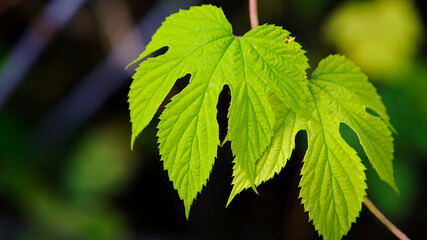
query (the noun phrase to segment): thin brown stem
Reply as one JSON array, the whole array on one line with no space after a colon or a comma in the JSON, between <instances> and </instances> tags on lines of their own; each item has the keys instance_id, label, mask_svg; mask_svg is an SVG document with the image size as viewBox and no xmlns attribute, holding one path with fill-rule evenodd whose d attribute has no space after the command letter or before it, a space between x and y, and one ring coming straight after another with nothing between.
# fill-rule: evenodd
<instances>
[{"instance_id":1,"label":"thin brown stem","mask_svg":"<svg viewBox=\"0 0 427 240\"><path fill-rule=\"evenodd\" d=\"M365 199L364 203L367 208L387 227L395 236L402 240L409 240L409 238L399 229L384 216L375 206L365 195Z\"/></svg>"},{"instance_id":2,"label":"thin brown stem","mask_svg":"<svg viewBox=\"0 0 427 240\"><path fill-rule=\"evenodd\" d=\"M258 27L259 23L258 21L257 4L257 0L249 0L249 8L250 18L251 28L253 29L257 27Z\"/></svg>"}]
</instances>

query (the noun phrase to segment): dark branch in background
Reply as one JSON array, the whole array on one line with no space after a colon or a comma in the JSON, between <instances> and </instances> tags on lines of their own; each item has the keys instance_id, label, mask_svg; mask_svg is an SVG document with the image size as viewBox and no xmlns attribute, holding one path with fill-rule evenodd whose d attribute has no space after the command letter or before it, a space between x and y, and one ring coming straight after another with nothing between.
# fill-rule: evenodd
<instances>
[{"instance_id":1,"label":"dark branch in background","mask_svg":"<svg viewBox=\"0 0 427 240\"><path fill-rule=\"evenodd\" d=\"M44 49L50 42L57 32L63 28L86 1L87 0L76 0L72 1L64 0L52 0L44 10L42 14L28 27L22 36L6 58L4 64L0 68L0 109L22 80L28 71L40 56Z\"/></svg>"},{"instance_id":2,"label":"dark branch in background","mask_svg":"<svg viewBox=\"0 0 427 240\"><path fill-rule=\"evenodd\" d=\"M119 41L113 40L117 43L107 58L83 78L77 85L67 96L63 98L41 124L35 133L35 142L39 143L39 147L43 152L48 152L54 149L59 145L85 122L118 90L126 84L130 84L129 77L134 73L131 71L125 71L125 66L130 62L135 59L138 55L145 47L141 39L150 39L165 17L181 8L189 7L191 5L198 2L197 0L182 0L178 1L174 0L164 0L158 2L130 32Z\"/></svg>"},{"instance_id":3,"label":"dark branch in background","mask_svg":"<svg viewBox=\"0 0 427 240\"><path fill-rule=\"evenodd\" d=\"M110 41L115 45L109 56L81 80L79 84L56 106L35 131L35 142L39 143L42 151L51 151L93 115L95 111L101 107L107 99L126 83L131 73L124 70L125 66L131 61L136 58L138 53L144 48L141 38L149 39L166 16L176 11L180 8L187 7L197 2L197 0L185 1L164 0L157 3L141 21L120 41ZM84 4L87 0L52 0L38 18L28 28L6 58L0 69L0 110L9 97L20 84L25 76L49 44L54 36L71 20L74 15Z\"/></svg>"},{"instance_id":4,"label":"dark branch in background","mask_svg":"<svg viewBox=\"0 0 427 240\"><path fill-rule=\"evenodd\" d=\"M17 4L18 4L20 0L1 0L0 3L0 15Z\"/></svg>"}]
</instances>

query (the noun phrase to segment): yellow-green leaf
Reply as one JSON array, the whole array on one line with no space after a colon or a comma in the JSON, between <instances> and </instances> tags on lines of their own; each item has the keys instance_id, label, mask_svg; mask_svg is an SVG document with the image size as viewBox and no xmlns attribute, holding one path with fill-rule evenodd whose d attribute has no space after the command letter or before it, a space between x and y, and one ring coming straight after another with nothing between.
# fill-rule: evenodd
<instances>
[{"instance_id":1,"label":"yellow-green leaf","mask_svg":"<svg viewBox=\"0 0 427 240\"><path fill-rule=\"evenodd\" d=\"M136 61L140 60L159 49L168 46L167 52L163 55L143 61L137 69L129 94L132 128L132 144L139 133L145 128L176 81L187 74L191 75L190 84L169 103L160 118L158 137L161 158L172 182L184 203L187 218L191 204L206 183L213 165L219 143L216 104L220 93L224 85L229 85L232 96L229 114L229 137L235 160L235 166L241 169L251 184L255 188L255 164L269 146L274 132L275 117L267 98L267 91L273 92L296 112L306 116L310 116L307 105L308 91L305 70L309 66L301 46L292 39L288 40L289 32L272 25L264 25L250 31L242 37L233 36L231 27L221 9L210 5L206 5L181 11L168 17L155 34L145 50Z\"/></svg>"}]
</instances>

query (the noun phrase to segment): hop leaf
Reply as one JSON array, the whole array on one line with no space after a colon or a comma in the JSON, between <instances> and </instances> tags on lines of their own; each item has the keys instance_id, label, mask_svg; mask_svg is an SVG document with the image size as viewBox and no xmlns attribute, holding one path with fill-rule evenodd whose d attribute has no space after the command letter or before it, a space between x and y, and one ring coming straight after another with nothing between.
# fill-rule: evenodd
<instances>
[{"instance_id":1,"label":"hop leaf","mask_svg":"<svg viewBox=\"0 0 427 240\"><path fill-rule=\"evenodd\" d=\"M312 97L312 105L314 121L308 121L308 131L309 146L304 161L300 185L301 189L300 195L303 204L320 235L322 235L327 239L339 239L346 234L360 212L366 187L364 167L356 153L340 136L339 129L339 124L344 123L350 126L357 134L374 168L382 179L397 191L393 175L392 161L393 155L393 140L391 136L390 125L385 109L373 86L367 81L367 77L351 62L342 56L335 55L322 60L313 74L309 87ZM368 107L380 116L371 115L367 112Z\"/></svg>"},{"instance_id":2,"label":"hop leaf","mask_svg":"<svg viewBox=\"0 0 427 240\"><path fill-rule=\"evenodd\" d=\"M221 9L206 5L201 7L194 7L169 16L155 34L144 52L134 62L141 60L160 48L167 46L168 50L165 54L142 62L137 69L129 94L132 128L132 147L136 137L149 123L176 80L191 73L190 83L184 90L172 98L160 118L158 137L159 137L161 159L175 188L184 202L187 218L193 201L206 183L213 165L219 143L218 126L216 119L216 106L218 97L224 85L229 85L232 97L229 113L229 137L235 159L235 166L241 170L255 190L256 162L262 155L269 145L274 132L275 116L267 97L268 90L274 93L298 114L310 117L307 104L308 92L305 70L309 66L300 45L292 40L288 41L289 33L281 28L271 25L264 25L250 31L242 37L235 37L232 33L232 29Z\"/></svg>"},{"instance_id":3,"label":"hop leaf","mask_svg":"<svg viewBox=\"0 0 427 240\"><path fill-rule=\"evenodd\" d=\"M307 130L309 147L305 156L300 185L302 202L320 235L327 239L338 239L345 235L359 214L366 188L364 167L356 153L340 136L339 125L343 123L351 127L357 134L372 165L382 179L398 192L394 179L392 166L393 148L392 127L380 98L365 76L353 63L341 56L335 55L322 60L308 82L305 77L305 71L309 66L300 45L289 37L289 32L273 25L264 25L250 31L242 37L233 36L231 26L220 9L209 5L181 11L168 17L155 34L146 49L135 62L143 59L160 48L168 47L168 51L163 55L143 61L137 69L129 94L132 128L132 147L136 138L152 119L160 105L177 80L187 74L191 75L189 85L172 99L160 117L158 134L161 158L175 189L184 203L187 219L193 201L206 183L215 159L219 142L219 131L216 119L216 107L219 95L224 85L230 86L232 98L228 115L229 121L228 137L235 157L233 188L228 203L242 190L251 187L256 191L256 186L271 178L284 167L294 147L295 136L299 130Z\"/></svg>"},{"instance_id":4,"label":"hop leaf","mask_svg":"<svg viewBox=\"0 0 427 240\"><path fill-rule=\"evenodd\" d=\"M307 130L309 147L305 156L300 185L301 189L300 196L305 208L319 233L326 239L339 239L346 234L360 212L366 188L364 167L356 153L341 137L339 130L340 123L345 123L355 130L368 156L371 163L381 178L397 191L393 175L392 159L393 155L393 140L391 136L391 126L383 104L374 87L367 81L367 77L350 61L341 56L333 55L321 61L316 69L308 86L311 95L308 101L312 119L306 118L288 108L277 96L271 95L270 100L276 113L275 133L271 145L256 165L255 186L271 178L284 167L294 147L294 138L298 131L303 129ZM229 203L239 192L249 187L250 183L240 168L234 168L233 190L230 195ZM369 107L379 116L372 115L366 111Z\"/></svg>"}]
</instances>

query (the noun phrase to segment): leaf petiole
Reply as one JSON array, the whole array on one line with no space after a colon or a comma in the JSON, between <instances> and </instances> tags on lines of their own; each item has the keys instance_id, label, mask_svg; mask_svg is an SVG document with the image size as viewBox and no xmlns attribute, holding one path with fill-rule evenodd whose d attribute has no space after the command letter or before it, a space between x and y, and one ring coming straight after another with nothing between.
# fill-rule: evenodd
<instances>
[{"instance_id":1,"label":"leaf petiole","mask_svg":"<svg viewBox=\"0 0 427 240\"><path fill-rule=\"evenodd\" d=\"M387 227L395 236L402 240L409 240L409 238L399 229L384 216L369 199L365 196L364 199L365 199L364 203L367 208Z\"/></svg>"},{"instance_id":2,"label":"leaf petiole","mask_svg":"<svg viewBox=\"0 0 427 240\"><path fill-rule=\"evenodd\" d=\"M259 24L257 10L257 0L249 0L249 8L250 18L251 28L253 29L257 27L258 27Z\"/></svg>"}]
</instances>

